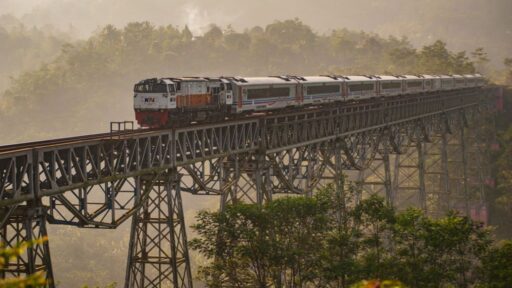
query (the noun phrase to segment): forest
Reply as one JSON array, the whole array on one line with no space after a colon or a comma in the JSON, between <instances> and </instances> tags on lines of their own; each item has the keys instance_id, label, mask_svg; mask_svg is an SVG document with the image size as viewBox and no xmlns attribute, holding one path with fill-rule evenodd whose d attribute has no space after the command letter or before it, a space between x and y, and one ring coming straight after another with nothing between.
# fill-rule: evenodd
<instances>
[{"instance_id":1,"label":"forest","mask_svg":"<svg viewBox=\"0 0 512 288\"><path fill-rule=\"evenodd\" d=\"M209 287L353 287L365 279L391 279L397 281L406 287L506 287L512 280L512 253L512 241L506 241L497 245L492 245L491 229L451 211L439 219L429 218L420 210L414 208L398 211L387 205L382 197L374 196L355 202L357 189L336 190L333 185L316 192L312 198L298 197L283 197L261 206L254 204L236 204L220 212L201 211L198 215L199 223L193 226L200 236L191 241L191 248L198 251L210 260L200 268L199 274Z\"/></svg>"},{"instance_id":2,"label":"forest","mask_svg":"<svg viewBox=\"0 0 512 288\"><path fill-rule=\"evenodd\" d=\"M3 128L0 144L5 144L47 138L50 134L55 137L95 132L106 129L109 121L133 119L131 104L127 99L135 83L141 79L158 76L193 75L217 76L222 75L310 75L332 73L344 74L469 73L486 69L489 60L483 48L469 52L448 50L446 42L437 41L420 48L413 47L406 38L384 37L366 32L337 29L326 35L317 33L297 19L274 22L263 28L258 26L239 32L227 26L223 29L214 25L203 35L193 35L187 27L180 29L174 26L155 26L147 22L130 23L121 29L108 24L88 39L64 43L55 57L13 78L0 99L0 128L16 126L25 127L22 132ZM2 42L5 47L12 47L5 52L16 51L16 40ZM8 39L17 39L18 30L11 28ZM20 62L24 57L11 53L13 62ZM51 36L45 41L37 42L44 46L51 46ZM15 117L21 113L29 113L32 117ZM504 81L501 73L496 76L499 81Z\"/></svg>"},{"instance_id":3,"label":"forest","mask_svg":"<svg viewBox=\"0 0 512 288\"><path fill-rule=\"evenodd\" d=\"M110 121L133 119L132 92L133 84L144 78L164 76L275 75L356 74L446 74L483 73L495 84L512 86L512 58L503 59L501 67L492 66L484 46L471 51L451 51L446 42L435 40L424 46L416 47L405 37L384 37L373 33L337 28L328 33L318 33L299 19L276 21L265 26L256 26L239 31L230 26L210 25L204 34L194 35L187 26L159 26L146 22L132 22L122 27L104 26L87 39L76 39L65 33L25 26L16 20L4 18L0 23L0 54L8 56L0 58L0 145L106 131ZM505 255L511 255L510 243L498 244L499 240L512 237L512 228L508 220L512 215L512 158L510 143L512 139L512 117L510 113L501 113L496 120L500 149L494 154L496 186L489 198L492 225L497 225L493 233L466 218L451 214L439 219L430 219L414 209L399 213L385 206L380 199L370 199L337 218L325 198L337 196L330 190L320 191L313 199L283 199L264 207L238 206L229 208L225 214L204 211L194 219L196 209L214 207L218 201L209 199L202 205L192 204L186 212L188 223L194 224L192 245L196 253L192 257L198 275L215 287L231 268L239 267L235 274L227 278L242 286L267 283L322 283L345 288L363 279L380 278L393 278L413 287L436 287L441 284L460 285L481 285L488 278L503 279L488 270L501 258L504 269L511 266ZM50 227L50 240L57 278L65 285L78 282L102 285L123 279L129 224L116 231L85 231L70 227ZM270 231L261 225L261 221L276 224L273 228L288 227L290 231L272 231L272 237L297 232L296 223L283 223L282 208L305 212L289 220L306 221L308 235L297 235L296 242L276 242L280 247L265 246L266 242L257 247L233 246L239 239L227 238L224 251L231 261L209 264L205 259L214 260L217 247L204 236L212 234L211 228L235 215L248 222L230 222L231 227L256 227L250 231L239 231L229 237L267 237ZM460 232L460 238L450 240L453 245L439 250L439 237L452 237ZM505 112L512 109L512 92L505 89ZM319 243L319 237L326 240L315 248L308 246L294 247L298 243ZM382 248L382 242L393 243L395 255ZM280 268L291 278L279 279L274 275ZM67 241L84 243L82 248L74 249L67 245ZM267 259L269 250L283 256L278 259ZM308 256L316 264L311 267L303 267ZM413 269L400 278L404 266ZM347 250L336 250L340 242L335 241L342 241ZM68 255L88 255L85 260ZM333 272L327 267L341 267Z\"/></svg>"}]
</instances>

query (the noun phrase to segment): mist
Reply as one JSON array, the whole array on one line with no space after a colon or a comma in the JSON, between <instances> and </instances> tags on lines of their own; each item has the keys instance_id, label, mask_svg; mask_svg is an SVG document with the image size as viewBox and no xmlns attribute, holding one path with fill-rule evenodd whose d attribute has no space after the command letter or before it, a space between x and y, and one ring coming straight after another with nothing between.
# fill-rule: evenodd
<instances>
[{"instance_id":1,"label":"mist","mask_svg":"<svg viewBox=\"0 0 512 288\"><path fill-rule=\"evenodd\" d=\"M512 18L509 14L512 10L512 2L507 0L454 0L450 1L436 0L420 1L398 0L380 1L376 0L350 1L343 0L339 1L319 0L315 1L293 0L273 1L269 0L251 1L219 0L172 0L150 0L146 1L128 0L105 0L85 1L63 0L1 0L0 5L0 14L11 14L21 19L23 23L40 27L49 25L65 31L70 31L76 38L85 38L101 27L110 24L121 27L132 21L149 21L157 25L176 25L182 27L187 25L195 35L199 35L207 30L209 24L214 23L222 27L230 25L239 31L254 26L263 26L276 20L298 18L318 32L325 33L340 27L377 33L383 36L393 35L399 37L406 35L414 45L420 46L438 39L448 42L450 48L457 50L472 50L477 47L486 47L494 64L501 65L501 61L512 48Z\"/></svg>"},{"instance_id":2,"label":"mist","mask_svg":"<svg viewBox=\"0 0 512 288\"><path fill-rule=\"evenodd\" d=\"M221 0L88 0L0 0L0 141L1 145L108 131L109 121L134 120L132 87L137 81L151 77L194 75L240 75L247 76L295 74L300 75L334 73L350 75L388 73L468 73L498 70L497 79L512 85L512 72L504 69L502 60L512 56L512 0L426 0L422 1L398 0L378 1L315 0L249 1ZM130 227L128 221L117 231L87 230L71 227L50 225L50 241L56 276L63 288L82 284L105 285L111 282L123 283ZM198 209L218 207L218 197L200 198L187 194L184 201L189 226ZM470 53L479 47L483 47L490 61L480 63ZM449 64L431 61L440 55L449 59Z\"/></svg>"}]
</instances>

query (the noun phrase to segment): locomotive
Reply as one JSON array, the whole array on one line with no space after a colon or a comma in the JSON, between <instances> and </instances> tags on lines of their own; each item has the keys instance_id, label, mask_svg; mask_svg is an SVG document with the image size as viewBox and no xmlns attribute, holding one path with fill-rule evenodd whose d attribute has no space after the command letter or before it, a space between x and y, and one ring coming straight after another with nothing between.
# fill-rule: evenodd
<instances>
[{"instance_id":1,"label":"locomotive","mask_svg":"<svg viewBox=\"0 0 512 288\"><path fill-rule=\"evenodd\" d=\"M399 75L395 76L383 75L349 76L338 75L304 76L235 77L207 77L153 78L142 80L134 85L134 105L136 120L141 127L157 128L184 125L193 122L216 121L247 114L308 106L321 105L334 102L356 101L379 97L405 96L409 94L430 93L440 91L481 87L485 85L485 80L480 74L470 74L466 75Z\"/></svg>"}]
</instances>

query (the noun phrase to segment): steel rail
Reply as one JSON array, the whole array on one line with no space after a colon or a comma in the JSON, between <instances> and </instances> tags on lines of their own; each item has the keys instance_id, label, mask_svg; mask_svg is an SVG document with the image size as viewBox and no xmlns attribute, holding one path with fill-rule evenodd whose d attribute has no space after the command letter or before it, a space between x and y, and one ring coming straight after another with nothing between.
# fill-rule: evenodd
<instances>
[{"instance_id":1,"label":"steel rail","mask_svg":"<svg viewBox=\"0 0 512 288\"><path fill-rule=\"evenodd\" d=\"M55 146L67 145L87 141L109 140L115 137L122 137L117 139L126 139L126 136L135 136L142 135L153 132L161 132L167 130L186 128L199 128L219 124L229 124L235 122L246 120L252 120L266 118L273 118L288 117L292 115L300 114L321 112L327 108L329 109L341 107L346 108L357 107L363 104L373 103L377 104L383 101L404 100L409 100L412 98L418 98L425 95L435 95L436 92L424 92L422 93L383 97L376 97L335 102L320 104L312 106L302 106L287 110L283 110L262 112L257 112L247 115L236 115L232 118L215 122L193 122L189 124L171 128L170 127L162 128L145 129L141 128L133 130L100 133L68 137L46 140L4 145L0 147L0 155L10 153L22 152L27 150L45 148ZM444 91L456 93L470 89L461 89L452 91Z\"/></svg>"}]
</instances>

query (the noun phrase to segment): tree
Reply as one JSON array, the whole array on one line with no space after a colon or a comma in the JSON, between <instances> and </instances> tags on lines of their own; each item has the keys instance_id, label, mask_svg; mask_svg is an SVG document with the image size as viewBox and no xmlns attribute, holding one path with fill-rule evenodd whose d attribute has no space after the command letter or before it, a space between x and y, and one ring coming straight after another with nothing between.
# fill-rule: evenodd
<instances>
[{"instance_id":1,"label":"tree","mask_svg":"<svg viewBox=\"0 0 512 288\"><path fill-rule=\"evenodd\" d=\"M222 212L201 212L198 216L198 223L193 227L198 233L199 237L192 240L190 247L206 256L210 262L201 268L201 274L210 287L302 287L310 285L325 287L360 287L358 282L365 279L387 279L396 280L411 287L469 287L480 282L479 275L488 275L481 268L481 259L487 259L498 252L487 253L492 242L488 229L466 217L451 212L439 219L428 218L421 210L411 208L399 213L387 205L382 198L374 196L355 202L356 189L341 190L329 185L312 197L285 197L261 206L254 204L240 204L229 206ZM506 259L507 249L499 251L500 259ZM400 283L383 281L394 287Z\"/></svg>"},{"instance_id":2,"label":"tree","mask_svg":"<svg viewBox=\"0 0 512 288\"><path fill-rule=\"evenodd\" d=\"M343 191L335 190L334 185L329 185L317 192L316 197L327 205L328 209L329 226L324 239L325 245L321 257L321 266L320 275L322 279L320 283L336 287L348 287L352 284L361 279L358 261L358 257L361 247L360 241L363 236L360 224L354 217L356 202L355 202L357 190L351 184L350 188Z\"/></svg>"},{"instance_id":3,"label":"tree","mask_svg":"<svg viewBox=\"0 0 512 288\"><path fill-rule=\"evenodd\" d=\"M387 243L389 243L390 229L395 220L395 216L393 208L387 205L383 198L373 195L366 199L362 200L354 209L354 215L355 221L359 223L363 232L363 236L361 240L362 249L359 261L362 269L363 279L384 279L389 270L393 266L390 262L390 252Z\"/></svg>"},{"instance_id":4,"label":"tree","mask_svg":"<svg viewBox=\"0 0 512 288\"><path fill-rule=\"evenodd\" d=\"M0 287L9 288L15 288L34 287L32 288L45 287L48 283L44 276L43 272L37 272L29 276L24 277L0 279ZM6 265L8 264L10 260L20 257L24 252L25 254L26 249L35 245L40 245L47 241L47 238L43 238L34 240L22 242L11 248L0 247L0 266L3 269L7 269Z\"/></svg>"},{"instance_id":5,"label":"tree","mask_svg":"<svg viewBox=\"0 0 512 288\"><path fill-rule=\"evenodd\" d=\"M267 287L271 284L278 286L302 286L316 279L315 271L317 267L316 261L321 250L322 236L326 223L325 212L322 203L312 198L296 197L279 199L261 207L257 205L245 204L239 204L227 207L223 212L209 212L203 211L198 214L198 224L192 226L201 237L193 239L190 243L191 248L204 254L212 262L201 269L201 275L211 287L227 286L248 287Z\"/></svg>"},{"instance_id":6,"label":"tree","mask_svg":"<svg viewBox=\"0 0 512 288\"><path fill-rule=\"evenodd\" d=\"M448 50L445 42L439 40L431 45L424 46L419 53L418 61L416 70L428 74L458 74L473 73L475 69L473 64L466 55L464 51L456 53L453 53Z\"/></svg>"},{"instance_id":7,"label":"tree","mask_svg":"<svg viewBox=\"0 0 512 288\"><path fill-rule=\"evenodd\" d=\"M506 58L504 59L504 63L506 70L506 81L505 83L510 86L512 86L512 58Z\"/></svg>"},{"instance_id":8,"label":"tree","mask_svg":"<svg viewBox=\"0 0 512 288\"><path fill-rule=\"evenodd\" d=\"M209 42L213 44L215 44L221 42L223 37L223 33L220 27L212 24L209 29L204 35L203 37Z\"/></svg>"},{"instance_id":9,"label":"tree","mask_svg":"<svg viewBox=\"0 0 512 288\"><path fill-rule=\"evenodd\" d=\"M509 287L512 282L512 241L508 240L500 243L495 247L491 248L488 254L482 259L482 268L481 272L482 274L481 287L492 288L504 288Z\"/></svg>"},{"instance_id":10,"label":"tree","mask_svg":"<svg viewBox=\"0 0 512 288\"><path fill-rule=\"evenodd\" d=\"M490 61L488 57L488 53L485 51L483 47L478 47L480 48L476 48L472 53L471 51L471 56L474 61L476 69L479 73L484 73L488 70L487 65Z\"/></svg>"},{"instance_id":11,"label":"tree","mask_svg":"<svg viewBox=\"0 0 512 288\"><path fill-rule=\"evenodd\" d=\"M192 41L193 37L193 35L188 26L189 25L185 25L185 26L181 33L182 34L182 38L184 42L188 42Z\"/></svg>"}]
</instances>

